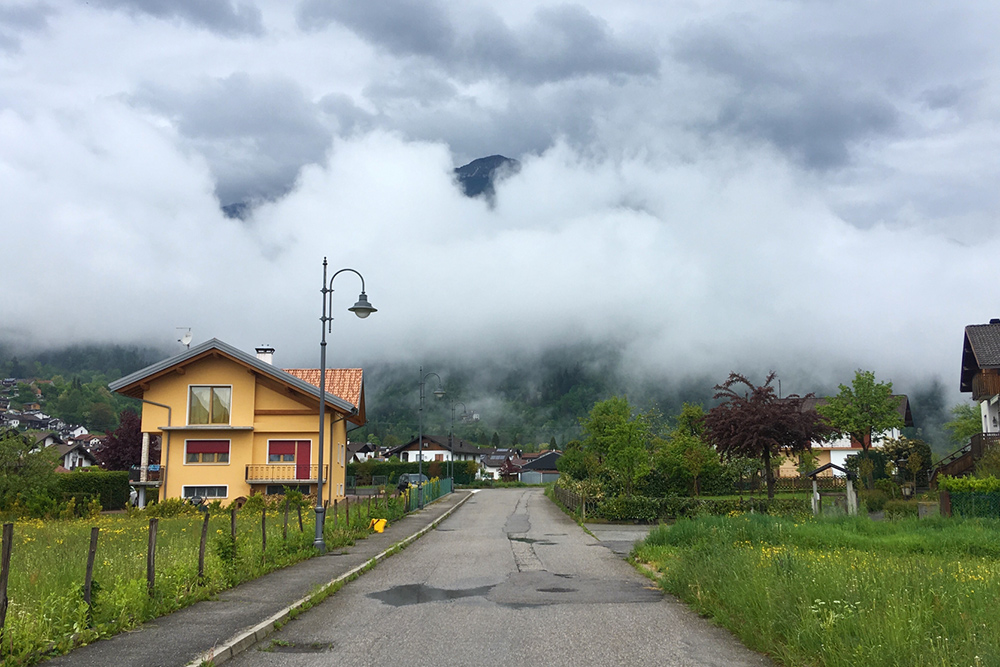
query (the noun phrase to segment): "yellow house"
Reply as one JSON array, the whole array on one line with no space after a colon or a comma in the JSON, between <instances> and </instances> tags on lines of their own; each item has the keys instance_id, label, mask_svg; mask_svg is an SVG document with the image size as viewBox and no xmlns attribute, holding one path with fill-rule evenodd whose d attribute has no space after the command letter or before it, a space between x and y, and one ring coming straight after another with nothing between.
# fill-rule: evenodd
<instances>
[{"instance_id":1,"label":"yellow house","mask_svg":"<svg viewBox=\"0 0 1000 667\"><path fill-rule=\"evenodd\" d=\"M255 357L214 338L108 385L111 390L143 401L142 417L143 451L139 488L160 487L160 498L202 498L227 502L256 493L280 493L286 486L315 494L319 469L319 369L279 369L270 364L273 348L259 348ZM327 369L325 436L322 467L323 497L331 501L344 495L347 421L361 426L365 421L362 369ZM160 436L159 474L149 472L148 448L152 436Z\"/></svg>"}]
</instances>

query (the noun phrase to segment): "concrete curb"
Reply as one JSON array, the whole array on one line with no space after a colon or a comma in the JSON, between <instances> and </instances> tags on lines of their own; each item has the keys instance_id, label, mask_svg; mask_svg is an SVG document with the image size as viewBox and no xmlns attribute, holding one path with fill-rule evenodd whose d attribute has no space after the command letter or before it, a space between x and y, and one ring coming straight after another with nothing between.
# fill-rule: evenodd
<instances>
[{"instance_id":1,"label":"concrete curb","mask_svg":"<svg viewBox=\"0 0 1000 667\"><path fill-rule=\"evenodd\" d=\"M310 594L283 609L266 620L234 636L188 663L185 667L201 667L207 664L219 665L238 655L264 639L289 620L296 611L310 608L316 598L323 599L331 589L353 580L385 559L418 539L441 523L472 497L473 493L469 493L441 516L417 532L373 557L364 563L337 577Z\"/></svg>"}]
</instances>

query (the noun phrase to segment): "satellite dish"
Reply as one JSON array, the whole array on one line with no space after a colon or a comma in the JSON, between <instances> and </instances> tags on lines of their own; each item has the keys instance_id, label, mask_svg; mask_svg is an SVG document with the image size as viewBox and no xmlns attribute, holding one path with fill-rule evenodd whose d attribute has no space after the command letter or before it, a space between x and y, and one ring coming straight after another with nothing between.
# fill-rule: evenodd
<instances>
[{"instance_id":1,"label":"satellite dish","mask_svg":"<svg viewBox=\"0 0 1000 667\"><path fill-rule=\"evenodd\" d=\"M193 337L190 328L186 327L175 327L179 330L183 330L186 329L186 333L177 341L189 349Z\"/></svg>"}]
</instances>

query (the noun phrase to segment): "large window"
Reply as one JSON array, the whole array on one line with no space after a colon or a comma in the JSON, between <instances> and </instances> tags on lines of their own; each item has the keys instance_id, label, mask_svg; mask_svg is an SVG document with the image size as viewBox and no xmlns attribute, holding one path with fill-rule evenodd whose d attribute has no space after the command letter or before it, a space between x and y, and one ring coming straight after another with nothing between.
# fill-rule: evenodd
<instances>
[{"instance_id":1,"label":"large window","mask_svg":"<svg viewBox=\"0 0 1000 667\"><path fill-rule=\"evenodd\" d=\"M229 464L230 444L230 440L188 440L186 443L185 462L189 464L209 463L222 464Z\"/></svg>"},{"instance_id":2,"label":"large window","mask_svg":"<svg viewBox=\"0 0 1000 667\"><path fill-rule=\"evenodd\" d=\"M229 424L230 420L232 388L227 386L190 386L188 424Z\"/></svg>"}]
</instances>

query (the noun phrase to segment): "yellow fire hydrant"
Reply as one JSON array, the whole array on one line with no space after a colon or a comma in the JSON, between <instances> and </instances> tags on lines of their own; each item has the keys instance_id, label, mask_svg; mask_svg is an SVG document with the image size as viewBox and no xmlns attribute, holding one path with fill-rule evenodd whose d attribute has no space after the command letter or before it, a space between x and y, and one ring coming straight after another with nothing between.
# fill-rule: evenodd
<instances>
[{"instance_id":1,"label":"yellow fire hydrant","mask_svg":"<svg viewBox=\"0 0 1000 667\"><path fill-rule=\"evenodd\" d=\"M378 533L382 533L387 525L387 519L371 519L369 526L369 529L374 531Z\"/></svg>"}]
</instances>

